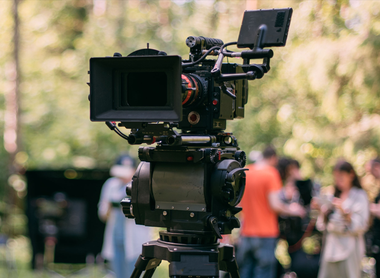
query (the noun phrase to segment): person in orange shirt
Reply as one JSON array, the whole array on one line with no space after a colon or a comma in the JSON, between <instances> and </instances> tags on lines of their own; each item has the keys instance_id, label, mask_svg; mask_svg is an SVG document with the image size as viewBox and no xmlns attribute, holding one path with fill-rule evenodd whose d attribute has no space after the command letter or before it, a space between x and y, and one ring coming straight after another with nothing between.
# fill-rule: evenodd
<instances>
[{"instance_id":1,"label":"person in orange shirt","mask_svg":"<svg viewBox=\"0 0 380 278\"><path fill-rule=\"evenodd\" d=\"M282 185L281 179L278 170L274 167L277 165L278 159L275 149L269 145L263 152L263 159L257 163L248 165L249 171L246 172L246 185L244 194L241 203L243 209L242 216L242 221L241 236L236 255L239 266L241 278L274 278L276 273L276 266L277 262L274 254L279 234L278 219L278 214L303 217L306 213L303 207L296 203L288 205L281 201L280 196Z\"/></svg>"}]
</instances>

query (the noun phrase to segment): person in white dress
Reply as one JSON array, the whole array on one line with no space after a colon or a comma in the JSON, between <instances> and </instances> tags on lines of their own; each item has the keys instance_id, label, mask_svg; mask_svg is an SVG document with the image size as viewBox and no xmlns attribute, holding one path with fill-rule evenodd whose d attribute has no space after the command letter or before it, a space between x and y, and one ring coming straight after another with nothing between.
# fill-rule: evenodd
<instances>
[{"instance_id":1,"label":"person in white dress","mask_svg":"<svg viewBox=\"0 0 380 278\"><path fill-rule=\"evenodd\" d=\"M361 278L361 261L365 254L365 250L364 233L367 231L369 222L369 202L366 192L362 189L358 178L351 164L343 160L336 165L333 172L335 183L335 191L334 196L327 197L324 203L319 207L320 213L317 222L317 228L325 233L322 254L321 264L318 277L321 278Z\"/></svg>"},{"instance_id":2,"label":"person in white dress","mask_svg":"<svg viewBox=\"0 0 380 278\"><path fill-rule=\"evenodd\" d=\"M110 170L110 174L112 177L107 180L103 186L98 206L98 214L100 219L106 223L102 252L102 257L111 263L111 269L114 271L116 278L121 278L130 277L134 268L135 263L142 250L142 244L153 239L152 228L147 227L140 225L136 225L134 219L127 219L123 213L120 202L126 195L126 185L131 182L135 169L135 160L128 155L122 155L117 160L115 164Z\"/></svg>"}]
</instances>

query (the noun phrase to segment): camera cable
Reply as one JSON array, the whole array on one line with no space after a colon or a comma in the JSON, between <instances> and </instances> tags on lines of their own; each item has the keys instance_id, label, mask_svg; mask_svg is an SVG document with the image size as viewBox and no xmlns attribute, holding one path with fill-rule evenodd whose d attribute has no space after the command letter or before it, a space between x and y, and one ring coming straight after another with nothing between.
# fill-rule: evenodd
<instances>
[{"instance_id":1,"label":"camera cable","mask_svg":"<svg viewBox=\"0 0 380 278\"><path fill-rule=\"evenodd\" d=\"M117 134L124 139L127 140L129 139L129 137L119 130L115 122L112 122L108 121L104 123L106 123L106 125L111 129L109 130L115 131L116 135Z\"/></svg>"},{"instance_id":2,"label":"camera cable","mask_svg":"<svg viewBox=\"0 0 380 278\"><path fill-rule=\"evenodd\" d=\"M204 60L207 56L208 55L213 51L220 48L220 46L216 46L212 47L200 58L196 61L188 63L182 63L182 67L184 68L196 65L197 64Z\"/></svg>"}]
</instances>

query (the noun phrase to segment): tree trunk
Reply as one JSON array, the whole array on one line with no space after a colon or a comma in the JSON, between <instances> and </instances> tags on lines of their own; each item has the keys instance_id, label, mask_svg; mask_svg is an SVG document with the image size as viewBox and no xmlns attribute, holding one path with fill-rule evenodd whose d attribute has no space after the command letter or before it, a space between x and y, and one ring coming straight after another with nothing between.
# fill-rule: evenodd
<instances>
[{"instance_id":1,"label":"tree trunk","mask_svg":"<svg viewBox=\"0 0 380 278\"><path fill-rule=\"evenodd\" d=\"M20 83L19 58L19 25L18 8L19 0L14 0L13 3L13 11L12 9L14 23L13 36L13 58L7 67L6 72L6 78L9 85L8 89L5 95L4 139L4 147L8 154L8 176L19 173L20 169L16 162L16 156L19 150L20 145L19 126L19 87ZM12 188L8 187L8 201L11 203L15 203L15 192Z\"/></svg>"},{"instance_id":2,"label":"tree trunk","mask_svg":"<svg viewBox=\"0 0 380 278\"><path fill-rule=\"evenodd\" d=\"M20 138L19 133L19 86L20 82L19 71L19 27L18 8L19 0L14 0L13 9L14 28L13 39L13 60L10 64L8 69L6 78L10 84L9 89L5 97L6 108L5 115L4 140L4 146L9 155L9 170L10 174L16 173L18 169L15 162L15 157L18 151L19 147Z\"/></svg>"}]
</instances>

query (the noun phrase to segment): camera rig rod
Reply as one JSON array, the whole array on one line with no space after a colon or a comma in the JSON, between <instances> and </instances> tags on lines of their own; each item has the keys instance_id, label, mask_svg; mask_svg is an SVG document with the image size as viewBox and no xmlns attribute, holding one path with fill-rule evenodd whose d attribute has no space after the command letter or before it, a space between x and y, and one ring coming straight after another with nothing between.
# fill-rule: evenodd
<instances>
[{"instance_id":1,"label":"camera rig rod","mask_svg":"<svg viewBox=\"0 0 380 278\"><path fill-rule=\"evenodd\" d=\"M199 135L195 136L189 135L191 136L181 136L181 139L182 143L189 143L189 144L193 143L198 144L206 144L211 142L215 140L214 138L216 137L212 136L201 136Z\"/></svg>"},{"instance_id":2,"label":"camera rig rod","mask_svg":"<svg viewBox=\"0 0 380 278\"><path fill-rule=\"evenodd\" d=\"M257 78L262 78L264 74L268 72L270 68L269 63L270 60L273 56L273 51L270 49L263 49L265 34L267 31L267 26L263 24L258 30L256 39L255 46L250 50L239 52L229 52L224 50L225 47L238 44L237 42L233 42L227 43L221 46L219 50L219 54L211 73L216 80L220 82L234 80L244 79L253 80ZM245 73L239 74L222 74L221 69L223 60L225 56L230 57L240 57L244 59L244 63L242 66ZM260 59L264 59L263 64L250 64L250 59ZM223 92L230 95L228 91L227 93L224 89Z\"/></svg>"},{"instance_id":3,"label":"camera rig rod","mask_svg":"<svg viewBox=\"0 0 380 278\"><path fill-rule=\"evenodd\" d=\"M128 141L129 144L136 145L145 143L148 144L158 143L164 146L170 147L177 146L192 146L233 147L237 147L237 139L230 133L219 133L215 135L203 134L205 135L195 134L180 134L174 130L170 123L155 124L151 123L124 123L126 122L119 123L119 126L123 126L131 129L131 133L128 136L120 131L114 122L106 122L106 125L112 130L116 132L119 136Z\"/></svg>"}]
</instances>

